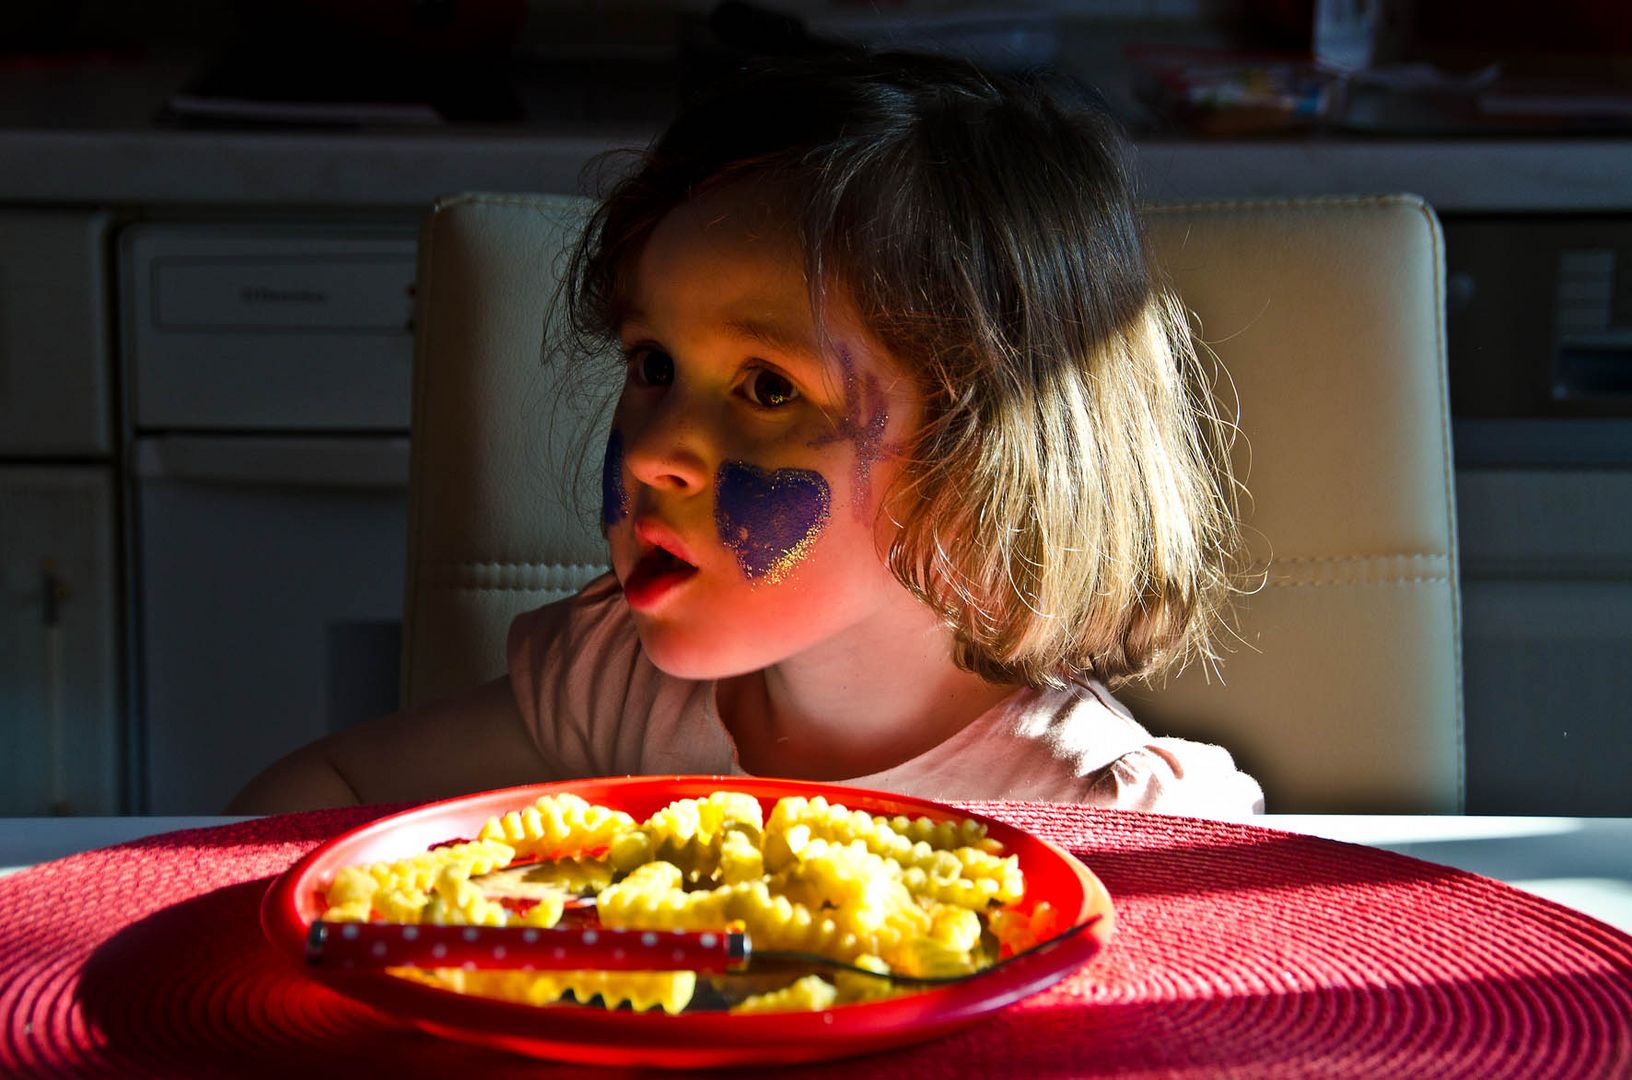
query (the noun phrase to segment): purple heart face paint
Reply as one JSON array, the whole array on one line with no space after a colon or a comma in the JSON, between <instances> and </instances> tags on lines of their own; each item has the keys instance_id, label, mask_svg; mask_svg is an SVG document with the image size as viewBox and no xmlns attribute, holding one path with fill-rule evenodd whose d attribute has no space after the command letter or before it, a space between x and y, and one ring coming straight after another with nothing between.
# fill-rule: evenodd
<instances>
[{"instance_id":1,"label":"purple heart face paint","mask_svg":"<svg viewBox=\"0 0 1632 1080\"><path fill-rule=\"evenodd\" d=\"M718 466L715 485L715 522L722 543L732 551L742 572L750 581L776 583L804 558L829 519L832 493L825 479L815 470L788 468L767 471L746 463L727 461Z\"/></svg>"},{"instance_id":2,"label":"purple heart face paint","mask_svg":"<svg viewBox=\"0 0 1632 1080\"><path fill-rule=\"evenodd\" d=\"M629 515L629 498L623 482L623 463L624 459L622 433L614 428L609 436L603 461L602 480L602 501L601 516L603 529L612 527L624 520Z\"/></svg>"}]
</instances>

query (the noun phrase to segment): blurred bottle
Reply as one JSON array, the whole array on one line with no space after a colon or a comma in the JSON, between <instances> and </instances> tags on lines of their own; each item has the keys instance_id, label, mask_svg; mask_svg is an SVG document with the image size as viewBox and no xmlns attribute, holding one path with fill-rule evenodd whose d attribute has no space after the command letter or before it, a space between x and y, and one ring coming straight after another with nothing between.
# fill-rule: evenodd
<instances>
[{"instance_id":1,"label":"blurred bottle","mask_svg":"<svg viewBox=\"0 0 1632 1080\"><path fill-rule=\"evenodd\" d=\"M1398 60L1406 13L1400 0L1315 0L1314 6L1311 50L1316 65L1332 72L1353 73Z\"/></svg>"}]
</instances>

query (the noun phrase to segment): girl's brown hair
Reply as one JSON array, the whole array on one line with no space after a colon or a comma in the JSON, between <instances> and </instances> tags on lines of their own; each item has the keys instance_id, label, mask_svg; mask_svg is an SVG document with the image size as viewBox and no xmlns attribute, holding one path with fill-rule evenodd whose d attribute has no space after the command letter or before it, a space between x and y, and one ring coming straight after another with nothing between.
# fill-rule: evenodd
<instances>
[{"instance_id":1,"label":"girl's brown hair","mask_svg":"<svg viewBox=\"0 0 1632 1080\"><path fill-rule=\"evenodd\" d=\"M746 179L773 186L803 246L818 323L830 288L841 288L868 330L917 381L927 408L890 506L904 509L885 558L895 575L954 629L958 664L995 682L1053 686L1095 678L1115 684L1209 650L1231 586L1237 537L1228 450L1231 427L1221 418L1183 311L1159 283L1143 247L1127 139L1090 92L1056 78L999 76L959 61L907 54L841 55L756 66L693 102L610 193L588 224L565 283L570 327L584 342L616 335L624 310L626 279L645 240L665 214L702 188Z\"/></svg>"}]
</instances>

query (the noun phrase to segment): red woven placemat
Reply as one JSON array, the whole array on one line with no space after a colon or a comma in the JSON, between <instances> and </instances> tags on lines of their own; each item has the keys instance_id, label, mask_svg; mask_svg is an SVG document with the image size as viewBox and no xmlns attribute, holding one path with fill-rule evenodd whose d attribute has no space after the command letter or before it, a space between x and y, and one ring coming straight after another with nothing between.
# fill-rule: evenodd
<instances>
[{"instance_id":1,"label":"red woven placemat","mask_svg":"<svg viewBox=\"0 0 1632 1080\"><path fill-rule=\"evenodd\" d=\"M897 1080L901 1077L1464 1076L1481 1078L1632 1077L1632 939L1579 913L1493 881L1391 853L1242 825L1067 807L986 803L973 808L1026 827L1073 850L1095 870L1113 895L1119 926L1109 949L1075 976L953 1036L909 1049L779 1072ZM268 882L318 842L380 814L381 807L294 815L164 835L55 861L0 880L0 1076L351 1076L608 1076L609 1070L561 1067L431 1037L313 984L261 939L257 906Z\"/></svg>"}]
</instances>

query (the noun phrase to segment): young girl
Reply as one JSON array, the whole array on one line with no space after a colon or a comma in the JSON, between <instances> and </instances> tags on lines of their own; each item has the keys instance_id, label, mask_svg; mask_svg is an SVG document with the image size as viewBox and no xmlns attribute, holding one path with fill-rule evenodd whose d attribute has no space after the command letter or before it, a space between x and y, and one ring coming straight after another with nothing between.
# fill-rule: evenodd
<instances>
[{"instance_id":1,"label":"young girl","mask_svg":"<svg viewBox=\"0 0 1632 1080\"><path fill-rule=\"evenodd\" d=\"M1221 748L1149 735L1105 688L1203 653L1229 586L1234 533L1225 436L1179 308L1157 285L1142 245L1125 142L1110 118L1072 88L987 75L961 62L909 56L845 56L756 68L687 109L591 219L565 285L573 328L587 338L619 341L627 370L604 454L602 519L613 570L570 598L520 616L510 631L509 676L462 698L358 727L301 750L258 777L233 804L239 812L433 797L542 780L626 773L756 774L834 781L942 799L1040 799L1213 815L1243 815L1261 807L1262 793Z\"/></svg>"}]
</instances>

